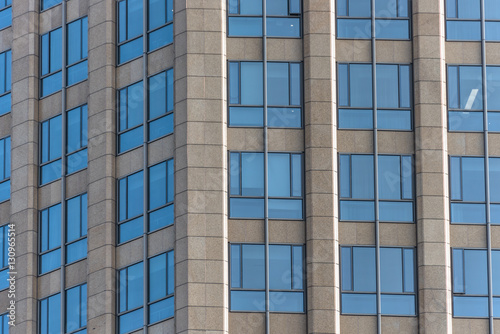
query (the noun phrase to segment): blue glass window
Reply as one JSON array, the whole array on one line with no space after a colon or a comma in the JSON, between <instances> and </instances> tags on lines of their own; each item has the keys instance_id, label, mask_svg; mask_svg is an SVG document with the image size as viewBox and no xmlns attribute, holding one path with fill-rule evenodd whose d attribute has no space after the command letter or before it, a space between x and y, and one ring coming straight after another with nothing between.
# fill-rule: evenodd
<instances>
[{"instance_id":1,"label":"blue glass window","mask_svg":"<svg viewBox=\"0 0 500 334\"><path fill-rule=\"evenodd\" d=\"M0 30L10 26L12 25L12 0L0 0Z\"/></svg>"},{"instance_id":2,"label":"blue glass window","mask_svg":"<svg viewBox=\"0 0 500 334\"><path fill-rule=\"evenodd\" d=\"M148 0L148 12L149 16L148 37L148 52L158 48L173 42L173 0Z\"/></svg>"},{"instance_id":3,"label":"blue glass window","mask_svg":"<svg viewBox=\"0 0 500 334\"><path fill-rule=\"evenodd\" d=\"M264 218L264 153L252 152L230 152L230 158L230 218ZM269 218L274 219L303 219L303 187L302 154L278 153L269 153L268 165L269 179L269 200L268 204Z\"/></svg>"},{"instance_id":4,"label":"blue glass window","mask_svg":"<svg viewBox=\"0 0 500 334\"><path fill-rule=\"evenodd\" d=\"M0 53L0 116L7 113L11 111L11 71L12 61L11 50ZM1 23L1 17L0 21ZM0 15L1 16L1 11Z\"/></svg>"},{"instance_id":5,"label":"blue glass window","mask_svg":"<svg viewBox=\"0 0 500 334\"><path fill-rule=\"evenodd\" d=\"M9 314L7 313L5 313L0 315L0 334L9 334Z\"/></svg>"},{"instance_id":6,"label":"blue glass window","mask_svg":"<svg viewBox=\"0 0 500 334\"><path fill-rule=\"evenodd\" d=\"M241 244L230 244L230 311L248 311L265 312L265 245ZM270 304L270 312L304 312L304 253L303 246L295 245L269 245L269 252L270 270L269 274Z\"/></svg>"},{"instance_id":7,"label":"blue glass window","mask_svg":"<svg viewBox=\"0 0 500 334\"><path fill-rule=\"evenodd\" d=\"M466 249L454 248L452 252L453 278L453 315L456 317L476 317L485 318L489 316L488 303L488 291L487 250L481 249ZM491 254L492 258L492 273L494 312L494 317L500 317L500 312L496 307L500 300L500 250L493 250Z\"/></svg>"},{"instance_id":8,"label":"blue glass window","mask_svg":"<svg viewBox=\"0 0 500 334\"><path fill-rule=\"evenodd\" d=\"M119 211L118 242L120 243L128 241L137 237L143 234L143 171L141 171L123 178L118 181L118 203Z\"/></svg>"},{"instance_id":9,"label":"blue glass window","mask_svg":"<svg viewBox=\"0 0 500 334\"><path fill-rule=\"evenodd\" d=\"M341 305L343 314L376 314L376 260L375 247L366 247L341 247ZM414 249L409 248L381 247L380 252L381 294L382 315L416 315L415 257Z\"/></svg>"},{"instance_id":10,"label":"blue glass window","mask_svg":"<svg viewBox=\"0 0 500 334\"><path fill-rule=\"evenodd\" d=\"M446 36L447 40L475 40L479 41L481 38L481 15L480 0L446 0ZM485 39L488 41L500 41L500 35L498 31L500 20L500 7L497 0L484 0L485 14Z\"/></svg>"},{"instance_id":11,"label":"blue glass window","mask_svg":"<svg viewBox=\"0 0 500 334\"><path fill-rule=\"evenodd\" d=\"M82 195L74 197L66 201L66 263L71 263L77 261L86 257L87 255L87 194L82 194Z\"/></svg>"},{"instance_id":12,"label":"blue glass window","mask_svg":"<svg viewBox=\"0 0 500 334\"><path fill-rule=\"evenodd\" d=\"M66 296L65 329L66 333L76 333L81 334L86 333L85 328L87 324L87 284L83 284L66 290Z\"/></svg>"},{"instance_id":13,"label":"blue glass window","mask_svg":"<svg viewBox=\"0 0 500 334\"><path fill-rule=\"evenodd\" d=\"M40 250L39 263L39 272L42 274L58 268L61 266L61 203L40 211L40 215L39 234L40 241L39 246Z\"/></svg>"},{"instance_id":14,"label":"blue glass window","mask_svg":"<svg viewBox=\"0 0 500 334\"><path fill-rule=\"evenodd\" d=\"M149 259L149 294L148 298L149 302L149 324L173 317L175 309L174 306L174 291L175 287L174 282L174 270L175 264L174 255L174 251L169 251L169 252L158 255Z\"/></svg>"},{"instance_id":15,"label":"blue glass window","mask_svg":"<svg viewBox=\"0 0 500 334\"><path fill-rule=\"evenodd\" d=\"M61 72L62 66L62 28L58 28L41 36L41 48L40 63L41 73L40 96L44 97L60 90L62 86L62 76Z\"/></svg>"},{"instance_id":16,"label":"blue glass window","mask_svg":"<svg viewBox=\"0 0 500 334\"><path fill-rule=\"evenodd\" d=\"M40 323L40 334L56 334L61 333L61 299L60 292L47 298L40 300L39 306L40 318L39 325Z\"/></svg>"},{"instance_id":17,"label":"blue glass window","mask_svg":"<svg viewBox=\"0 0 500 334\"><path fill-rule=\"evenodd\" d=\"M169 160L149 167L149 206L148 210L149 214L149 226L148 230L151 231L174 224L174 159Z\"/></svg>"},{"instance_id":18,"label":"blue glass window","mask_svg":"<svg viewBox=\"0 0 500 334\"><path fill-rule=\"evenodd\" d=\"M88 21L87 17L85 17L72 22L67 25L67 41L66 45L67 49L67 84L68 86L86 79L88 75L88 64L87 60L88 50Z\"/></svg>"},{"instance_id":19,"label":"blue glass window","mask_svg":"<svg viewBox=\"0 0 500 334\"><path fill-rule=\"evenodd\" d=\"M7 289L10 283L6 280L9 278L9 269L8 265L9 265L8 261L9 257L8 254L9 252L8 247L9 249L8 241L9 225L5 225L0 227L0 290Z\"/></svg>"},{"instance_id":20,"label":"blue glass window","mask_svg":"<svg viewBox=\"0 0 500 334\"><path fill-rule=\"evenodd\" d=\"M7 201L10 197L10 182L11 160L11 137L7 137L0 140L0 202Z\"/></svg>"},{"instance_id":21,"label":"blue glass window","mask_svg":"<svg viewBox=\"0 0 500 334\"><path fill-rule=\"evenodd\" d=\"M410 65L376 64L377 100L377 130L412 130L411 93L411 79L410 75L411 69ZM373 129L373 103L372 64L338 64L338 97L339 129Z\"/></svg>"},{"instance_id":22,"label":"blue glass window","mask_svg":"<svg viewBox=\"0 0 500 334\"><path fill-rule=\"evenodd\" d=\"M386 155L378 155L379 168L378 173L379 195L379 220L383 222L405 222L410 223L414 221L413 163L411 156ZM340 184L340 219L346 221L375 221L374 184L374 162L373 155L354 155L341 154L339 158Z\"/></svg>"},{"instance_id":23,"label":"blue glass window","mask_svg":"<svg viewBox=\"0 0 500 334\"><path fill-rule=\"evenodd\" d=\"M301 12L302 0L274 0L272 1L267 1L266 10L267 18L266 16L267 37L288 37L297 38L301 37ZM229 0L228 15L228 36L255 37L262 36L263 23L262 18L263 0Z\"/></svg>"},{"instance_id":24,"label":"blue glass window","mask_svg":"<svg viewBox=\"0 0 500 334\"><path fill-rule=\"evenodd\" d=\"M149 287L155 287L149 290L148 297L149 317L148 322L149 324L157 322L174 316L174 280L175 276L174 267L174 252L170 251L153 257L149 259ZM144 323L143 312L144 303L143 293L144 281L143 272L143 262L130 266L118 271L119 278L118 305L119 328L118 332L122 334L134 331L142 327Z\"/></svg>"},{"instance_id":25,"label":"blue glass window","mask_svg":"<svg viewBox=\"0 0 500 334\"><path fill-rule=\"evenodd\" d=\"M300 63L268 62L267 69L268 127L298 128L302 127L302 89L301 80L302 72ZM262 127L264 123L263 92L263 62L229 62L229 83L228 87L229 93L229 125L241 127Z\"/></svg>"},{"instance_id":26,"label":"blue glass window","mask_svg":"<svg viewBox=\"0 0 500 334\"><path fill-rule=\"evenodd\" d=\"M42 11L52 7L61 3L63 1L61 0L42 0L40 1L41 5L41 9Z\"/></svg>"},{"instance_id":27,"label":"blue glass window","mask_svg":"<svg viewBox=\"0 0 500 334\"><path fill-rule=\"evenodd\" d=\"M143 53L143 44L142 40L143 36L143 0L123 0L118 2L118 64L131 60L139 56Z\"/></svg>"},{"instance_id":28,"label":"blue glass window","mask_svg":"<svg viewBox=\"0 0 500 334\"><path fill-rule=\"evenodd\" d=\"M87 123L87 105L82 106L71 110L67 112L67 135L66 150L67 160L66 173L69 174L87 167L87 136L88 136L87 132L88 128Z\"/></svg>"},{"instance_id":29,"label":"blue glass window","mask_svg":"<svg viewBox=\"0 0 500 334\"><path fill-rule=\"evenodd\" d=\"M41 149L40 172L40 184L42 185L60 178L62 173L61 157L62 146L61 142L62 138L62 116L59 115L41 123Z\"/></svg>"},{"instance_id":30,"label":"blue glass window","mask_svg":"<svg viewBox=\"0 0 500 334\"><path fill-rule=\"evenodd\" d=\"M337 38L362 39L370 39L372 35L371 19L374 14L376 23L375 30L377 39L404 40L410 38L410 24L409 20L410 2L407 0L337 0ZM372 1L375 1L375 14L371 12Z\"/></svg>"},{"instance_id":31,"label":"blue glass window","mask_svg":"<svg viewBox=\"0 0 500 334\"><path fill-rule=\"evenodd\" d=\"M148 79L148 99L148 120L149 140L154 140L163 136L173 133L174 125L173 119L174 103L174 83L173 68L153 76Z\"/></svg>"},{"instance_id":32,"label":"blue glass window","mask_svg":"<svg viewBox=\"0 0 500 334\"><path fill-rule=\"evenodd\" d=\"M136 147L143 143L143 121L144 95L143 82L139 82L119 90L119 104L118 108L119 112L119 125L118 152L120 153Z\"/></svg>"}]
</instances>

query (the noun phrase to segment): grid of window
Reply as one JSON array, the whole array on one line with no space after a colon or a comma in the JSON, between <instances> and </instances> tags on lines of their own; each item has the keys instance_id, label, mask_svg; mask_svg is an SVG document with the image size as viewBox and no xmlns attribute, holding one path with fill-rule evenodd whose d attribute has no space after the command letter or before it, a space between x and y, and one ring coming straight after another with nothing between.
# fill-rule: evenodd
<instances>
[{"instance_id":1,"label":"grid of window","mask_svg":"<svg viewBox=\"0 0 500 334\"><path fill-rule=\"evenodd\" d=\"M45 10L50 8L61 3L63 1L61 0L42 0L40 1L41 5L41 10Z\"/></svg>"},{"instance_id":2,"label":"grid of window","mask_svg":"<svg viewBox=\"0 0 500 334\"><path fill-rule=\"evenodd\" d=\"M376 64L376 73L377 121L377 130L412 130L411 96L411 70L410 65L386 64ZM373 105L372 64L344 64L338 63L338 97L339 129L373 129Z\"/></svg>"},{"instance_id":3,"label":"grid of window","mask_svg":"<svg viewBox=\"0 0 500 334\"><path fill-rule=\"evenodd\" d=\"M12 0L0 0L0 30L10 26L12 25Z\"/></svg>"},{"instance_id":4,"label":"grid of window","mask_svg":"<svg viewBox=\"0 0 500 334\"><path fill-rule=\"evenodd\" d=\"M72 22L67 25L67 40L66 44L67 48L67 80L66 85L69 86L81 81L87 79L88 73L87 57L88 55L88 18L85 17Z\"/></svg>"},{"instance_id":5,"label":"grid of window","mask_svg":"<svg viewBox=\"0 0 500 334\"><path fill-rule=\"evenodd\" d=\"M41 79L40 96L44 97L60 90L62 86L62 48L66 47L66 62L65 66L67 75L67 80L64 84L69 86L86 79L88 75L87 57L88 51L88 17L84 17L67 24L67 39L63 46L62 33L62 27L53 30L41 36L41 57Z\"/></svg>"},{"instance_id":6,"label":"grid of window","mask_svg":"<svg viewBox=\"0 0 500 334\"><path fill-rule=\"evenodd\" d=\"M495 0L446 0L446 36L447 40L481 40L481 3L482 1L485 9L485 39L488 41L500 41L500 3Z\"/></svg>"},{"instance_id":7,"label":"grid of window","mask_svg":"<svg viewBox=\"0 0 500 334\"><path fill-rule=\"evenodd\" d=\"M486 224L485 173L485 164L484 157L460 157L452 156L450 159L450 186L451 220L452 223L478 224ZM490 220L492 224L500 224L500 189L498 186L500 183L500 158L496 157L489 157L489 164L490 194Z\"/></svg>"},{"instance_id":8,"label":"grid of window","mask_svg":"<svg viewBox=\"0 0 500 334\"><path fill-rule=\"evenodd\" d=\"M122 0L118 2L118 63L120 64L138 57L143 54L143 0ZM147 36L148 51L151 51L173 42L173 0L147 0L148 27Z\"/></svg>"},{"instance_id":9,"label":"grid of window","mask_svg":"<svg viewBox=\"0 0 500 334\"><path fill-rule=\"evenodd\" d=\"M149 318L147 323L152 324L170 318L174 316L174 252L171 251L149 258L149 291L148 296ZM131 332L141 328L144 324L143 312L144 302L143 288L144 284L143 269L143 262L138 263L120 270L118 273L119 282L118 301L118 333L123 334Z\"/></svg>"},{"instance_id":10,"label":"grid of window","mask_svg":"<svg viewBox=\"0 0 500 334\"><path fill-rule=\"evenodd\" d=\"M341 313L346 314L377 314L376 299L376 256L375 247L355 246L351 247L341 246ZM413 248L380 247L381 295L381 314L386 315L406 315L410 316L416 314L415 253Z\"/></svg>"},{"instance_id":11,"label":"grid of window","mask_svg":"<svg viewBox=\"0 0 500 334\"><path fill-rule=\"evenodd\" d=\"M148 167L149 185L149 193L148 206L149 222L148 231L153 231L173 224L174 220L174 161L171 159L152 166ZM118 181L118 208L119 212L118 241L120 243L126 242L142 235L144 230L143 223L143 181L143 171L140 171L123 178Z\"/></svg>"},{"instance_id":12,"label":"grid of window","mask_svg":"<svg viewBox=\"0 0 500 334\"><path fill-rule=\"evenodd\" d=\"M265 245L257 244L230 244L230 311L246 311L265 312ZM303 275L304 250L302 245L269 245L269 265L270 312L305 312L305 299Z\"/></svg>"},{"instance_id":13,"label":"grid of window","mask_svg":"<svg viewBox=\"0 0 500 334\"><path fill-rule=\"evenodd\" d=\"M378 155L379 213L379 220L383 222L414 222L413 162L411 156L389 155ZM339 158L340 190L340 220L347 221L375 221L374 182L374 155L362 154L341 154Z\"/></svg>"},{"instance_id":14,"label":"grid of window","mask_svg":"<svg viewBox=\"0 0 500 334\"><path fill-rule=\"evenodd\" d=\"M274 0L266 2L266 23L267 29L266 33L267 37L290 37L299 38L301 35L301 9L302 5L301 0ZM255 37L262 36L263 24L262 20L263 10L263 5L262 0L228 0L228 36Z\"/></svg>"},{"instance_id":15,"label":"grid of window","mask_svg":"<svg viewBox=\"0 0 500 334\"><path fill-rule=\"evenodd\" d=\"M11 137L7 137L0 140L0 202L7 201L10 197L10 182L11 160Z\"/></svg>"},{"instance_id":16,"label":"grid of window","mask_svg":"<svg viewBox=\"0 0 500 334\"><path fill-rule=\"evenodd\" d=\"M8 250L9 246L8 243L9 236L8 238L9 229L8 225L0 226L0 290L7 289L10 283L6 280L9 278L8 255Z\"/></svg>"},{"instance_id":17,"label":"grid of window","mask_svg":"<svg viewBox=\"0 0 500 334\"><path fill-rule=\"evenodd\" d=\"M300 63L276 62L267 62L267 90L268 118L267 122L269 127L302 128L302 72ZM264 127L263 89L264 79L262 62L229 62L229 83L228 87L229 103L229 125L244 127Z\"/></svg>"},{"instance_id":18,"label":"grid of window","mask_svg":"<svg viewBox=\"0 0 500 334\"><path fill-rule=\"evenodd\" d=\"M268 211L270 219L303 219L303 172L302 153L269 153L268 158ZM229 206L230 218L247 218L264 219L264 153L256 152L230 152L229 156L230 162L230 193Z\"/></svg>"},{"instance_id":19,"label":"grid of window","mask_svg":"<svg viewBox=\"0 0 500 334\"><path fill-rule=\"evenodd\" d=\"M5 314L0 315L0 334L9 334L9 314L7 313L3 313Z\"/></svg>"},{"instance_id":20,"label":"grid of window","mask_svg":"<svg viewBox=\"0 0 500 334\"><path fill-rule=\"evenodd\" d=\"M39 261L39 273L43 274L58 268L61 266L61 228L62 224L61 209L61 203L55 205L40 211L39 238L40 238L39 247L40 260ZM66 264L71 263L87 257L87 194L83 194L66 200L66 215L65 219L66 229L65 241L66 253Z\"/></svg>"},{"instance_id":21,"label":"grid of window","mask_svg":"<svg viewBox=\"0 0 500 334\"><path fill-rule=\"evenodd\" d=\"M11 67L12 61L11 50L0 53L0 115L6 114L11 111Z\"/></svg>"},{"instance_id":22,"label":"grid of window","mask_svg":"<svg viewBox=\"0 0 500 334\"><path fill-rule=\"evenodd\" d=\"M149 140L154 140L166 135L173 133L174 84L173 69L170 69L152 76L148 78L148 112L147 112ZM139 146L143 144L144 100L144 85L142 81L120 89L118 93L119 97L118 116L119 129L118 138L118 153L122 153Z\"/></svg>"},{"instance_id":23,"label":"grid of window","mask_svg":"<svg viewBox=\"0 0 500 334\"><path fill-rule=\"evenodd\" d=\"M448 111L449 119L448 126L450 131L484 131L483 116L483 93L484 89L482 85L482 70L481 66L448 66ZM500 66L486 66L487 101L488 131L493 132L500 132Z\"/></svg>"},{"instance_id":24,"label":"grid of window","mask_svg":"<svg viewBox=\"0 0 500 334\"><path fill-rule=\"evenodd\" d=\"M464 249L456 248L452 250L453 266L453 315L456 317L480 317L485 318L489 316L488 301L487 249ZM495 318L500 318L500 250L494 250L491 252L492 262L493 310Z\"/></svg>"},{"instance_id":25,"label":"grid of window","mask_svg":"<svg viewBox=\"0 0 500 334\"><path fill-rule=\"evenodd\" d=\"M86 330L87 320L87 284L83 284L66 290L65 293L66 298L64 330L60 328L61 324L61 292L41 300L39 303L39 326L40 324L39 333L42 334L68 333L75 334L84 334L88 331Z\"/></svg>"},{"instance_id":26,"label":"grid of window","mask_svg":"<svg viewBox=\"0 0 500 334\"><path fill-rule=\"evenodd\" d=\"M377 39L405 40L410 38L410 12L411 8L409 0L337 0L337 38L365 39L370 39L372 36L372 26L371 17L375 15L376 28L375 29ZM375 14L372 13L372 1L375 1Z\"/></svg>"}]
</instances>

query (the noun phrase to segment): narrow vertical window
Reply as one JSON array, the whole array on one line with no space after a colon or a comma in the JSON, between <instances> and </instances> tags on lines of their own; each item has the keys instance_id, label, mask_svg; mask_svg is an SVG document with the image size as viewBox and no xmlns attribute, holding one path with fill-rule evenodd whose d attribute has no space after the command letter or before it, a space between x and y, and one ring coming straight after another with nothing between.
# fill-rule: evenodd
<instances>
[{"instance_id":1,"label":"narrow vertical window","mask_svg":"<svg viewBox=\"0 0 500 334\"><path fill-rule=\"evenodd\" d=\"M10 26L12 25L12 0L0 0L0 30Z\"/></svg>"},{"instance_id":2,"label":"narrow vertical window","mask_svg":"<svg viewBox=\"0 0 500 334\"><path fill-rule=\"evenodd\" d=\"M153 231L166 226L172 225L174 221L174 163L173 158L169 160L150 167L149 168L149 231Z\"/></svg>"},{"instance_id":3,"label":"narrow vertical window","mask_svg":"<svg viewBox=\"0 0 500 334\"><path fill-rule=\"evenodd\" d=\"M7 137L0 140L0 202L6 201L6 200L10 199L10 183L11 161L11 137Z\"/></svg>"},{"instance_id":4,"label":"narrow vertical window","mask_svg":"<svg viewBox=\"0 0 500 334\"><path fill-rule=\"evenodd\" d=\"M11 111L11 73L12 61L11 50L0 53L0 116L7 113Z\"/></svg>"},{"instance_id":5,"label":"narrow vertical window","mask_svg":"<svg viewBox=\"0 0 500 334\"><path fill-rule=\"evenodd\" d=\"M8 225L0 226L0 290L8 289L9 283L7 280L9 278L8 255L8 247L9 249L8 240L8 233L9 229Z\"/></svg>"},{"instance_id":6,"label":"narrow vertical window","mask_svg":"<svg viewBox=\"0 0 500 334\"><path fill-rule=\"evenodd\" d=\"M40 328L39 329L40 334L52 334L61 332L61 299L60 292L56 294L51 296L44 299L40 300L39 305L39 313L40 317L39 324Z\"/></svg>"},{"instance_id":7,"label":"narrow vertical window","mask_svg":"<svg viewBox=\"0 0 500 334\"><path fill-rule=\"evenodd\" d=\"M39 246L40 250L39 253L39 273L43 274L60 267L61 265L61 203L40 211L39 238L40 239Z\"/></svg>"},{"instance_id":8,"label":"narrow vertical window","mask_svg":"<svg viewBox=\"0 0 500 334\"><path fill-rule=\"evenodd\" d=\"M62 86L62 28L58 28L41 36L40 60L41 66L41 73L40 96L44 97L60 90Z\"/></svg>"},{"instance_id":9,"label":"narrow vertical window","mask_svg":"<svg viewBox=\"0 0 500 334\"><path fill-rule=\"evenodd\" d=\"M88 73L87 57L88 53L88 21L87 17L85 17L72 22L67 25L67 40L66 44L67 50L67 84L68 86L87 79Z\"/></svg>"},{"instance_id":10,"label":"narrow vertical window","mask_svg":"<svg viewBox=\"0 0 500 334\"><path fill-rule=\"evenodd\" d=\"M143 234L143 171L141 171L123 178L118 181L118 206L119 210L118 243L122 243L133 239Z\"/></svg>"},{"instance_id":11,"label":"narrow vertical window","mask_svg":"<svg viewBox=\"0 0 500 334\"><path fill-rule=\"evenodd\" d=\"M71 110L67 112L67 131L66 150L67 160L66 173L69 174L87 167L87 135L88 137L87 105L82 106Z\"/></svg>"},{"instance_id":12,"label":"narrow vertical window","mask_svg":"<svg viewBox=\"0 0 500 334\"><path fill-rule=\"evenodd\" d=\"M120 64L133 59L139 56L143 53L143 0L123 0L118 2L118 63Z\"/></svg>"},{"instance_id":13,"label":"narrow vertical window","mask_svg":"<svg viewBox=\"0 0 500 334\"><path fill-rule=\"evenodd\" d=\"M143 263L141 262L118 271L119 279L118 304L118 333L123 334L131 332L142 327L144 323L143 312Z\"/></svg>"},{"instance_id":14,"label":"narrow vertical window","mask_svg":"<svg viewBox=\"0 0 500 334\"><path fill-rule=\"evenodd\" d=\"M81 195L70 199L66 201L66 263L71 263L77 261L86 257L87 255L87 194L83 194Z\"/></svg>"},{"instance_id":15,"label":"narrow vertical window","mask_svg":"<svg viewBox=\"0 0 500 334\"><path fill-rule=\"evenodd\" d=\"M174 119L173 115L174 107L174 85L173 68L153 76L148 79L148 117L149 141L154 140L163 136L173 133L174 129Z\"/></svg>"},{"instance_id":16,"label":"narrow vertical window","mask_svg":"<svg viewBox=\"0 0 500 334\"><path fill-rule=\"evenodd\" d=\"M151 324L173 317L175 309L174 304L174 251L170 251L156 256L149 259L149 324Z\"/></svg>"},{"instance_id":17,"label":"narrow vertical window","mask_svg":"<svg viewBox=\"0 0 500 334\"><path fill-rule=\"evenodd\" d=\"M61 150L62 130L62 116L59 115L41 123L41 148L40 171L40 184L42 185L60 178L62 169L61 162L62 148Z\"/></svg>"},{"instance_id":18,"label":"narrow vertical window","mask_svg":"<svg viewBox=\"0 0 500 334\"><path fill-rule=\"evenodd\" d=\"M144 95L143 82L138 82L138 83L131 85L119 90L119 104L118 108L119 112L119 118L118 122L119 126L118 141L118 153L121 153L136 147L143 143L143 107Z\"/></svg>"},{"instance_id":19,"label":"narrow vertical window","mask_svg":"<svg viewBox=\"0 0 500 334\"><path fill-rule=\"evenodd\" d=\"M83 284L66 290L65 328L66 333L82 334L86 333L87 317L87 284Z\"/></svg>"},{"instance_id":20,"label":"narrow vertical window","mask_svg":"<svg viewBox=\"0 0 500 334\"><path fill-rule=\"evenodd\" d=\"M173 42L173 0L148 0L148 14L149 18L148 33L148 50L151 51Z\"/></svg>"}]
</instances>

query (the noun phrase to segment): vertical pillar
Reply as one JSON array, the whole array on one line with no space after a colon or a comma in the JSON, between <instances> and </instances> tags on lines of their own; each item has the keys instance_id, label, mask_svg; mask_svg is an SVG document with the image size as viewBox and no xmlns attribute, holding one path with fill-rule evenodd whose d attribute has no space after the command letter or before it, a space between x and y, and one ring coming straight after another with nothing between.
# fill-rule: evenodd
<instances>
[{"instance_id":1,"label":"vertical pillar","mask_svg":"<svg viewBox=\"0 0 500 334\"><path fill-rule=\"evenodd\" d=\"M35 334L37 330L37 267L38 259L37 236L37 229L38 147L38 66L39 62L38 51L39 40L38 27L38 18L39 0L27 0L25 1L13 1L12 6L13 15L12 24L13 37L12 48L12 110L11 163L11 221L16 227L16 267L17 271L16 290L16 326L11 328L11 333L18 334Z\"/></svg>"},{"instance_id":2,"label":"vertical pillar","mask_svg":"<svg viewBox=\"0 0 500 334\"><path fill-rule=\"evenodd\" d=\"M448 177L447 128L446 94L445 41L445 22L444 1L422 0L413 2L413 43L415 126L416 155L418 259L419 323L420 331L428 333L451 333L451 285Z\"/></svg>"},{"instance_id":3,"label":"vertical pillar","mask_svg":"<svg viewBox=\"0 0 500 334\"><path fill-rule=\"evenodd\" d=\"M340 324L338 219L336 212L337 200L336 100L335 41L335 4L331 1L320 1L304 0L304 53L305 157L306 213L306 233L308 333L339 333Z\"/></svg>"},{"instance_id":4,"label":"vertical pillar","mask_svg":"<svg viewBox=\"0 0 500 334\"><path fill-rule=\"evenodd\" d=\"M89 68L88 133L88 263L88 321L87 328L88 334L115 333L116 305L115 237L116 205L115 160L116 148L116 92L114 88L115 80L116 46L115 41L116 21L115 11L116 1L104 0L90 0L88 20L89 31L88 64Z\"/></svg>"},{"instance_id":5,"label":"vertical pillar","mask_svg":"<svg viewBox=\"0 0 500 334\"><path fill-rule=\"evenodd\" d=\"M226 19L226 0L200 1L175 0L174 4L175 86L175 173L176 191L175 202L176 312L176 333L198 332L228 333L228 281L227 208L226 95L225 85L226 71L225 44Z\"/></svg>"}]
</instances>

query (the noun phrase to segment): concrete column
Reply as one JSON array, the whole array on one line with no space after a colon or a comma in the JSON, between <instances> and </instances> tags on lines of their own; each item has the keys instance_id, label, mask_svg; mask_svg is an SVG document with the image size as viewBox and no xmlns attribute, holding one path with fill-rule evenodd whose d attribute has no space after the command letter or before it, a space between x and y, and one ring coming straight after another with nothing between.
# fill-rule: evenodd
<instances>
[{"instance_id":1,"label":"concrete column","mask_svg":"<svg viewBox=\"0 0 500 334\"><path fill-rule=\"evenodd\" d=\"M17 269L16 292L16 326L11 328L11 333L18 334L37 333L37 267L38 259L37 236L37 221L38 149L38 66L39 62L38 53L39 36L38 31L38 19L39 0L27 0L22 2L18 1L12 3L13 12L12 29L13 33L12 50L12 92L11 183L11 222L16 225L16 265Z\"/></svg>"},{"instance_id":2,"label":"concrete column","mask_svg":"<svg viewBox=\"0 0 500 334\"><path fill-rule=\"evenodd\" d=\"M416 177L417 215L419 316L419 332L424 333L451 333L451 286L448 178L446 85L445 50L445 22L444 1L426 0L413 1L413 46L414 80Z\"/></svg>"},{"instance_id":3,"label":"concrete column","mask_svg":"<svg viewBox=\"0 0 500 334\"><path fill-rule=\"evenodd\" d=\"M228 333L228 257L227 232L227 166L226 129L226 93L225 86L226 70L225 41L226 19L226 0L194 1L176 0L174 4L175 88L175 159L176 191L175 201L176 315L176 333L196 333L201 332Z\"/></svg>"},{"instance_id":4,"label":"concrete column","mask_svg":"<svg viewBox=\"0 0 500 334\"><path fill-rule=\"evenodd\" d=\"M308 333L339 333L340 328L339 279L339 248L338 243L337 190L336 90L335 57L335 4L331 1L322 1L304 0L304 83L305 127L305 173L306 201L307 289Z\"/></svg>"},{"instance_id":5,"label":"concrete column","mask_svg":"<svg viewBox=\"0 0 500 334\"><path fill-rule=\"evenodd\" d=\"M116 297L116 275L115 266L116 206L115 160L116 148L116 92L114 88L115 84L116 34L116 18L115 14L116 0L90 0L88 20L89 30L88 64L89 68L88 132L88 270L87 274L88 288L88 321L87 328L88 334L115 333Z\"/></svg>"}]
</instances>

